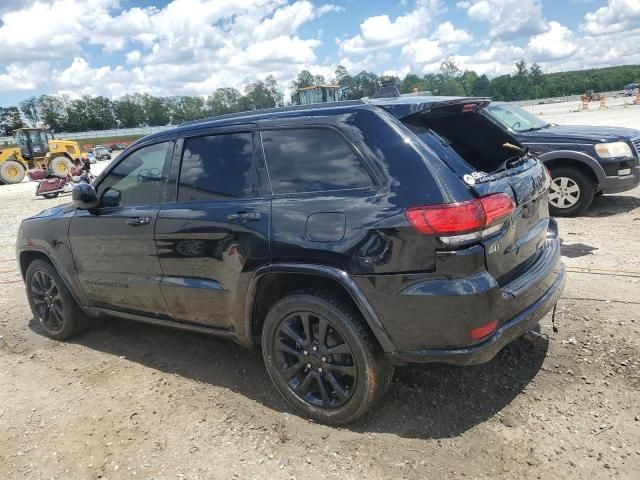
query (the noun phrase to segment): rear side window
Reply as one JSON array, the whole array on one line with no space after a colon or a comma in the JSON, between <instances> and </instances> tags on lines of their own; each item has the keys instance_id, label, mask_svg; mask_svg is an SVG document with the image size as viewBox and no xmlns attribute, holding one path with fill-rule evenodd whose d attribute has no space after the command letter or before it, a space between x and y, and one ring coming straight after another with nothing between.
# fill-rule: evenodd
<instances>
[{"instance_id":1,"label":"rear side window","mask_svg":"<svg viewBox=\"0 0 640 480\"><path fill-rule=\"evenodd\" d=\"M253 149L252 134L247 132L189 138L185 140L179 180L178 200L183 202L188 201L244 198L258 195L258 183L253 161Z\"/></svg>"},{"instance_id":2,"label":"rear side window","mask_svg":"<svg viewBox=\"0 0 640 480\"><path fill-rule=\"evenodd\" d=\"M338 190L368 187L372 185L372 180L360 158L349 146L341 135L331 129L319 128L271 130L262 132L262 138L273 194L282 194Z\"/></svg>"}]
</instances>

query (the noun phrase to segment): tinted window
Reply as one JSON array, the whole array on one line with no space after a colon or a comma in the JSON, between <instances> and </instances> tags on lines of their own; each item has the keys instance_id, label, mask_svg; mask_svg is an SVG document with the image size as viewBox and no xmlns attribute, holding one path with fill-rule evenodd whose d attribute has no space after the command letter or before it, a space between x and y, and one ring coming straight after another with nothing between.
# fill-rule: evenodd
<instances>
[{"instance_id":1,"label":"tinted window","mask_svg":"<svg viewBox=\"0 0 640 480\"><path fill-rule=\"evenodd\" d=\"M273 193L290 193L323 191L367 187L372 184L371 179L360 159L337 132L329 129L311 128L307 129L291 129L268 131L262 131L262 137Z\"/></svg>"},{"instance_id":2,"label":"tinted window","mask_svg":"<svg viewBox=\"0 0 640 480\"><path fill-rule=\"evenodd\" d=\"M179 201L185 201L238 198L250 197L258 194L258 183L255 169L253 167L253 146L251 133L236 133L186 139L185 143L180 175L178 195Z\"/></svg>"},{"instance_id":3,"label":"tinted window","mask_svg":"<svg viewBox=\"0 0 640 480\"><path fill-rule=\"evenodd\" d=\"M99 185L98 194L104 206L126 206L152 204L160 201L162 173L165 164L169 159L172 152L173 142L165 142L148 146L135 151L122 160L118 164Z\"/></svg>"}]
</instances>

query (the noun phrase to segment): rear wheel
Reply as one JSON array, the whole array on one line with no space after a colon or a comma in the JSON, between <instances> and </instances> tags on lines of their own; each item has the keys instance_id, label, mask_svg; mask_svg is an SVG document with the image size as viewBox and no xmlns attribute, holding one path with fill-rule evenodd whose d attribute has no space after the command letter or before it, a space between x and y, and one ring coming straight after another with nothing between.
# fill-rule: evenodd
<instances>
[{"instance_id":1,"label":"rear wheel","mask_svg":"<svg viewBox=\"0 0 640 480\"><path fill-rule=\"evenodd\" d=\"M80 309L55 269L50 263L39 259L33 261L27 269L25 280L28 300L34 316L49 337L60 340L68 338L82 332L87 326L87 318L85 313Z\"/></svg>"},{"instance_id":2,"label":"rear wheel","mask_svg":"<svg viewBox=\"0 0 640 480\"><path fill-rule=\"evenodd\" d=\"M589 207L594 198L595 192L595 186L593 181L585 174L581 171L577 169L569 167L558 167L551 171L552 180L549 193L549 209L552 216L574 216L580 213Z\"/></svg>"},{"instance_id":3,"label":"rear wheel","mask_svg":"<svg viewBox=\"0 0 640 480\"><path fill-rule=\"evenodd\" d=\"M67 177L67 176L71 171L73 167L73 162L69 158L62 156L52 158L49 164L49 168L50 174L63 178Z\"/></svg>"},{"instance_id":4,"label":"rear wheel","mask_svg":"<svg viewBox=\"0 0 640 480\"><path fill-rule=\"evenodd\" d=\"M59 192L56 192L52 193L47 193L43 194L43 197L48 199L55 198L59 195Z\"/></svg>"},{"instance_id":5,"label":"rear wheel","mask_svg":"<svg viewBox=\"0 0 640 480\"><path fill-rule=\"evenodd\" d=\"M389 384L393 371L392 365L379 349L359 314L336 296L329 293L302 292L290 295L276 303L267 315L262 333L262 351L267 370L275 386L285 399L301 414L327 424L338 425L353 422L366 413L384 394Z\"/></svg>"},{"instance_id":6,"label":"rear wheel","mask_svg":"<svg viewBox=\"0 0 640 480\"><path fill-rule=\"evenodd\" d=\"M24 179L25 173L25 169L23 165L17 161L13 160L7 160L0 165L0 177L4 183L9 184L13 184L20 183Z\"/></svg>"}]
</instances>

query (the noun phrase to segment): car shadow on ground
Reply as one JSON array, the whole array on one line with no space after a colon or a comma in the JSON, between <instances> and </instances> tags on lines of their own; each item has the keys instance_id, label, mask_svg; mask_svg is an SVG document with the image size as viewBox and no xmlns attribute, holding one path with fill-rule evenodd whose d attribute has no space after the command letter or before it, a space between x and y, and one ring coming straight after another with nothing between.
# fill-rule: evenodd
<instances>
[{"instance_id":1,"label":"car shadow on ground","mask_svg":"<svg viewBox=\"0 0 640 480\"><path fill-rule=\"evenodd\" d=\"M629 212L640 207L640 198L636 195L628 194L626 195L603 195L596 197L590 207L584 212L583 216L588 217L607 217L628 212Z\"/></svg>"},{"instance_id":2,"label":"car shadow on ground","mask_svg":"<svg viewBox=\"0 0 640 480\"><path fill-rule=\"evenodd\" d=\"M397 367L391 387L382 402L361 420L346 428L357 433L372 432L390 433L409 438L436 439L456 436L491 418L509 404L537 374L546 356L548 341L541 337L534 341L519 339L509 345L487 364L467 367L432 365ZM276 391L268 377L259 351L245 349L232 343L211 337L114 319L96 321L90 330L72 341L76 344L133 361L162 372L175 374L207 384L227 388L256 401L277 412L292 411ZM34 332L43 335L42 329L33 319L29 325Z\"/></svg>"}]
</instances>

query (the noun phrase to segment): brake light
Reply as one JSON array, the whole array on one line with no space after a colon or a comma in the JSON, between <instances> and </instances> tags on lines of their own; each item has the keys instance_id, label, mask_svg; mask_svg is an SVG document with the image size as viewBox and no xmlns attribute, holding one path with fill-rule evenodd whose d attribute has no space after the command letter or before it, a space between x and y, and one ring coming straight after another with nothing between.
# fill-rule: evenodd
<instances>
[{"instance_id":1,"label":"brake light","mask_svg":"<svg viewBox=\"0 0 640 480\"><path fill-rule=\"evenodd\" d=\"M440 236L447 243L456 243L456 238L446 238L452 236L461 236L460 242L483 237L496 232L511 215L515 207L512 198L504 193L499 193L463 202L409 208L406 212L406 217L414 229L423 235Z\"/></svg>"}]
</instances>

